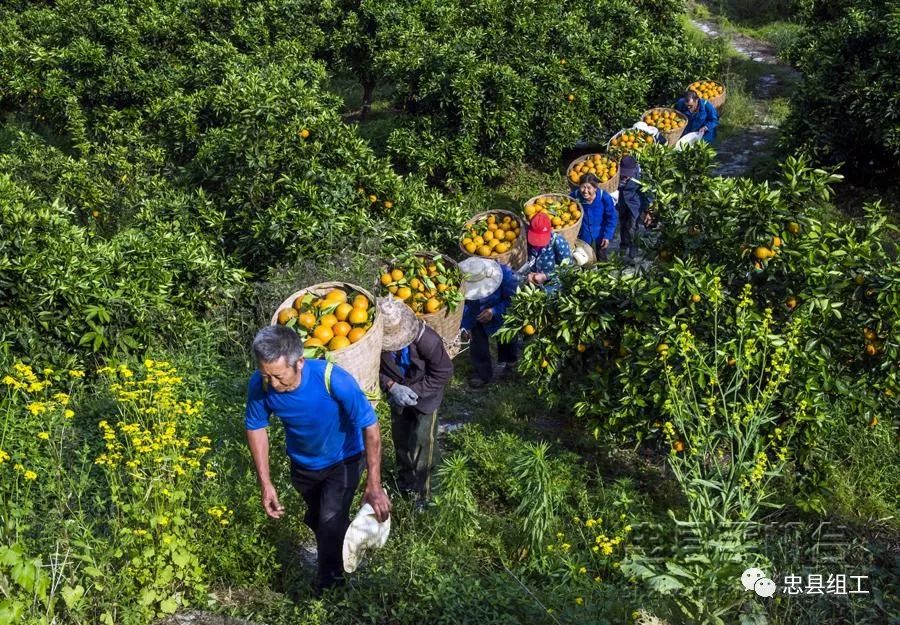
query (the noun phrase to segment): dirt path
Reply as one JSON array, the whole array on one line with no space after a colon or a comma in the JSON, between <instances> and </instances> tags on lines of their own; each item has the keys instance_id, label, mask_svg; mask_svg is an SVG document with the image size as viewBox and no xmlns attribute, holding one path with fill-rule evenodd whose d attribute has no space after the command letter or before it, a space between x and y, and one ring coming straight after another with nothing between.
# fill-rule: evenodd
<instances>
[{"instance_id":1,"label":"dirt path","mask_svg":"<svg viewBox=\"0 0 900 625\"><path fill-rule=\"evenodd\" d=\"M721 139L715 146L720 164L713 172L720 176L738 176L750 174L756 163L772 154L778 135L778 127L773 121L773 100L788 95L799 77L797 71L779 61L771 45L740 33L725 31L712 22L692 20L692 24L710 37L723 38L737 54L740 60L735 66L735 70L754 80L747 87L751 98L752 120L749 125Z\"/></svg>"}]
</instances>

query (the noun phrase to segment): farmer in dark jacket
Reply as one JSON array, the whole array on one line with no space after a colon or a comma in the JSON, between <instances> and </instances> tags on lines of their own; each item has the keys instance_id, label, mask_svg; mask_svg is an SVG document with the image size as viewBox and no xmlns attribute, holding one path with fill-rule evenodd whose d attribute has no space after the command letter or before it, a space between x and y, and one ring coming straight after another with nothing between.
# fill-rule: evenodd
<instances>
[{"instance_id":1,"label":"farmer in dark jacket","mask_svg":"<svg viewBox=\"0 0 900 625\"><path fill-rule=\"evenodd\" d=\"M675 104L675 109L687 116L688 122L683 134L698 132L703 140L710 143L714 140L719 120L718 114L714 106L708 100L701 98L695 91L689 91Z\"/></svg>"},{"instance_id":2,"label":"farmer in dark jacket","mask_svg":"<svg viewBox=\"0 0 900 625\"><path fill-rule=\"evenodd\" d=\"M618 218L613 197L600 187L600 180L593 173L587 173L581 176L579 188L572 191L570 196L580 201L583 208L583 217L578 239L592 246L598 259L606 259L607 249L616 229Z\"/></svg>"},{"instance_id":3,"label":"farmer in dark jacket","mask_svg":"<svg viewBox=\"0 0 900 625\"><path fill-rule=\"evenodd\" d=\"M481 388L493 380L493 366L491 357L489 337L498 331L502 324L503 315L518 287L519 280L508 266L487 258L471 257L461 262L459 266L464 276L463 290L466 298L462 321L462 328L469 332L471 337L470 354L475 375L468 380L471 388ZM503 375L515 368L518 360L518 343L514 340L507 343L498 342L498 358L503 367Z\"/></svg>"},{"instance_id":4,"label":"farmer in dark jacket","mask_svg":"<svg viewBox=\"0 0 900 625\"><path fill-rule=\"evenodd\" d=\"M563 264L574 264L570 246L563 236L552 231L552 225L549 215L544 212L539 212L532 217L527 231L528 257L532 269L526 277L530 284L543 287L547 292L555 292L560 286L557 269Z\"/></svg>"},{"instance_id":5,"label":"farmer in dark jacket","mask_svg":"<svg viewBox=\"0 0 900 625\"><path fill-rule=\"evenodd\" d=\"M620 232L620 247L630 262L636 256L636 241L638 229L642 223L646 226L651 222L648 210L653 199L643 190L640 180L641 169L635 158L631 156L626 156L621 159L620 168L619 196L617 207L619 216Z\"/></svg>"},{"instance_id":6,"label":"farmer in dark jacket","mask_svg":"<svg viewBox=\"0 0 900 625\"><path fill-rule=\"evenodd\" d=\"M422 321L417 319L413 311L399 299L389 297L379 300L379 310L384 326L380 371L380 385L388 395L388 402L391 406L392 432L397 464L397 483L401 493L416 496L418 506L430 501L432 491L432 472L440 460L436 441L438 422L437 412L443 398L444 388L452 377L453 365L440 336Z\"/></svg>"}]
</instances>

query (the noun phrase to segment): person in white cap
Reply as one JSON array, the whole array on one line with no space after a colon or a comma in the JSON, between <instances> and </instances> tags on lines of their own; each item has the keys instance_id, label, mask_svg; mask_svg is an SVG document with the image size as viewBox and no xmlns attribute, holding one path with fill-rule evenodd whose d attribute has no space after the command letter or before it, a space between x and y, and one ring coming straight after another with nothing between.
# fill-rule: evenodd
<instances>
[{"instance_id":1,"label":"person in white cap","mask_svg":"<svg viewBox=\"0 0 900 625\"><path fill-rule=\"evenodd\" d=\"M434 469L439 462L439 452L436 442L438 423L437 412L442 401L445 387L452 377L453 365L440 336L416 316L404 302L394 297L379 298L378 305L384 331L380 369L380 385L388 395L388 402L391 406L392 430L397 466L397 486L402 494L415 496L417 507L423 508L432 496Z\"/></svg>"},{"instance_id":2,"label":"person in white cap","mask_svg":"<svg viewBox=\"0 0 900 625\"><path fill-rule=\"evenodd\" d=\"M465 298L462 326L472 336L469 351L475 375L469 379L469 385L473 388L480 388L491 382L494 377L489 338L501 327L503 315L518 287L519 280L508 266L487 258L471 257L461 262L459 266L464 278L462 287ZM518 360L518 343L514 340L508 343L498 342L498 359L504 368L504 372L514 370Z\"/></svg>"}]
</instances>

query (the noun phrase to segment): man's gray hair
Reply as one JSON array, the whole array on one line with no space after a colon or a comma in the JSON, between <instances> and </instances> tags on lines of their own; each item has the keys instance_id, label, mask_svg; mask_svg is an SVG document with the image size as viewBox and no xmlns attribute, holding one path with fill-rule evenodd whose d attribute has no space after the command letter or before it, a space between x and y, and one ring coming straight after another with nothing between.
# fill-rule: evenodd
<instances>
[{"instance_id":1,"label":"man's gray hair","mask_svg":"<svg viewBox=\"0 0 900 625\"><path fill-rule=\"evenodd\" d=\"M299 336L293 329L278 325L271 325L259 330L253 341L252 348L258 363L273 363L284 357L289 367L293 367L302 356L303 352Z\"/></svg>"}]
</instances>

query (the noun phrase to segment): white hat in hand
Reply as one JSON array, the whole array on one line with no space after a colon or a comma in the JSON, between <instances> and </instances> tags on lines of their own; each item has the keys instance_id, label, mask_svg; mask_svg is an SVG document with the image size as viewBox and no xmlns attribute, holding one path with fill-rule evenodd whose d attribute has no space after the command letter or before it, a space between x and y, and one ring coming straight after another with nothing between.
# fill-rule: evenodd
<instances>
[{"instance_id":1,"label":"white hat in hand","mask_svg":"<svg viewBox=\"0 0 900 625\"><path fill-rule=\"evenodd\" d=\"M367 549L383 547L387 540L390 532L390 516L382 523L378 522L373 509L370 504L366 503L360 509L348 528L344 538L343 549L343 565L345 572L350 573L355 572Z\"/></svg>"}]
</instances>

